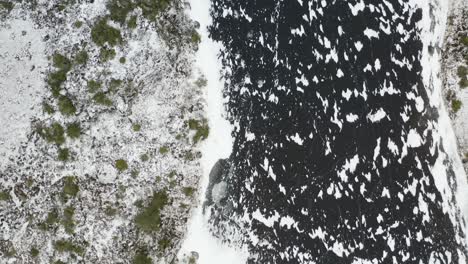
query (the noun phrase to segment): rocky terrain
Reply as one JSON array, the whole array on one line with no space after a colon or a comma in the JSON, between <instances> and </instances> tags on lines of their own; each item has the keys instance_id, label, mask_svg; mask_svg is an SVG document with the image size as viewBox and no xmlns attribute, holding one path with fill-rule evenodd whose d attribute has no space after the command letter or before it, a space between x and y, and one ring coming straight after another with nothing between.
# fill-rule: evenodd
<instances>
[{"instance_id":1,"label":"rocky terrain","mask_svg":"<svg viewBox=\"0 0 468 264\"><path fill-rule=\"evenodd\" d=\"M175 257L185 232L187 220L194 205L201 172L198 146L209 134L201 92L206 83L204 77L193 69L194 57L200 38L197 32L197 24L186 15L187 3L175 0L5 1L0 2L0 108L0 263L169 263L177 261ZM189 256L184 262L195 263L195 257Z\"/></svg>"}]
</instances>

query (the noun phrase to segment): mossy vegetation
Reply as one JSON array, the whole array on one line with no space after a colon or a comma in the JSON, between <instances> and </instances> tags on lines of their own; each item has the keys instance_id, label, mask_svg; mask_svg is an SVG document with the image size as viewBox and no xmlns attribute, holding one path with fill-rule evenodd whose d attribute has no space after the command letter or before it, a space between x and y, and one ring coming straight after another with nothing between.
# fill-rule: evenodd
<instances>
[{"instance_id":1,"label":"mossy vegetation","mask_svg":"<svg viewBox=\"0 0 468 264\"><path fill-rule=\"evenodd\" d=\"M58 106L59 110L63 115L68 116L74 115L76 112L76 108L71 99L66 96L60 96L58 99Z\"/></svg>"},{"instance_id":2,"label":"mossy vegetation","mask_svg":"<svg viewBox=\"0 0 468 264\"><path fill-rule=\"evenodd\" d=\"M125 64L126 62L126 58L125 57L121 57L119 60L119 61L121 64Z\"/></svg>"},{"instance_id":3,"label":"mossy vegetation","mask_svg":"<svg viewBox=\"0 0 468 264\"><path fill-rule=\"evenodd\" d=\"M98 81L94 80L88 80L87 85L88 90L90 93L94 93L100 90L102 86L102 83Z\"/></svg>"},{"instance_id":4,"label":"mossy vegetation","mask_svg":"<svg viewBox=\"0 0 468 264\"><path fill-rule=\"evenodd\" d=\"M69 160L70 156L69 149L67 148L61 148L59 149L58 150L58 155L57 157L59 161L63 161L64 162Z\"/></svg>"},{"instance_id":5,"label":"mossy vegetation","mask_svg":"<svg viewBox=\"0 0 468 264\"><path fill-rule=\"evenodd\" d=\"M53 56L53 66L59 69L67 72L71 69L72 65L71 61L65 56L59 53L55 53Z\"/></svg>"},{"instance_id":6,"label":"mossy vegetation","mask_svg":"<svg viewBox=\"0 0 468 264\"><path fill-rule=\"evenodd\" d=\"M43 230L44 231L51 230L49 229L54 228L57 223L58 223L59 219L58 211L54 208L52 210L48 212L46 220L38 225L39 229Z\"/></svg>"},{"instance_id":7,"label":"mossy vegetation","mask_svg":"<svg viewBox=\"0 0 468 264\"><path fill-rule=\"evenodd\" d=\"M114 46L121 43L122 42L122 38L121 34L119 30L107 24L107 19L103 18L101 18L96 22L92 28L91 33L91 37L94 43L99 46L103 47L106 43L111 46Z\"/></svg>"},{"instance_id":8,"label":"mossy vegetation","mask_svg":"<svg viewBox=\"0 0 468 264\"><path fill-rule=\"evenodd\" d=\"M150 157L149 156L149 155L145 153L145 154L140 155L140 159L143 163L144 162L148 161Z\"/></svg>"},{"instance_id":9,"label":"mossy vegetation","mask_svg":"<svg viewBox=\"0 0 468 264\"><path fill-rule=\"evenodd\" d=\"M62 222L61 222L65 230L68 234L72 234L74 233L75 225L73 218L75 211L75 209L71 206L69 206L64 209Z\"/></svg>"},{"instance_id":10,"label":"mossy vegetation","mask_svg":"<svg viewBox=\"0 0 468 264\"><path fill-rule=\"evenodd\" d=\"M78 52L75 57L75 63L79 65L84 65L88 62L89 58L89 56L86 50L81 50L83 51Z\"/></svg>"},{"instance_id":11,"label":"mossy vegetation","mask_svg":"<svg viewBox=\"0 0 468 264\"><path fill-rule=\"evenodd\" d=\"M55 113L55 109L49 104L47 102L43 102L42 107L43 105L43 111L48 114L52 114Z\"/></svg>"},{"instance_id":12,"label":"mossy vegetation","mask_svg":"<svg viewBox=\"0 0 468 264\"><path fill-rule=\"evenodd\" d=\"M119 88L122 85L123 81L119 79L116 79L112 78L109 82L108 87L110 91L116 91L118 87Z\"/></svg>"},{"instance_id":13,"label":"mossy vegetation","mask_svg":"<svg viewBox=\"0 0 468 264\"><path fill-rule=\"evenodd\" d=\"M198 142L207 138L209 134L209 128L206 120L201 120L201 121L193 119L190 119L188 122L189 129L194 130L195 130L195 134L193 137L193 139L194 143L198 143Z\"/></svg>"},{"instance_id":14,"label":"mossy vegetation","mask_svg":"<svg viewBox=\"0 0 468 264\"><path fill-rule=\"evenodd\" d=\"M36 247L32 247L30 250L30 255L34 258L36 258L39 254L40 252L39 251Z\"/></svg>"},{"instance_id":15,"label":"mossy vegetation","mask_svg":"<svg viewBox=\"0 0 468 264\"><path fill-rule=\"evenodd\" d=\"M147 253L143 251L140 251L136 253L133 259L133 264L152 264L152 258L148 256L148 254Z\"/></svg>"},{"instance_id":16,"label":"mossy vegetation","mask_svg":"<svg viewBox=\"0 0 468 264\"><path fill-rule=\"evenodd\" d=\"M80 137L81 133L81 128L79 123L75 122L76 123L71 123L67 125L66 132L69 138L75 139Z\"/></svg>"},{"instance_id":17,"label":"mossy vegetation","mask_svg":"<svg viewBox=\"0 0 468 264\"><path fill-rule=\"evenodd\" d=\"M161 224L161 214L160 216L161 211L168 202L168 197L166 191L162 190L163 191L155 192L151 198L149 203L146 207L141 210L135 218L135 223L138 228L146 232L151 232L160 230Z\"/></svg>"},{"instance_id":18,"label":"mossy vegetation","mask_svg":"<svg viewBox=\"0 0 468 264\"><path fill-rule=\"evenodd\" d=\"M185 195L189 197L193 196L193 195L195 191L196 190L192 187L184 187L183 190L182 190Z\"/></svg>"},{"instance_id":19,"label":"mossy vegetation","mask_svg":"<svg viewBox=\"0 0 468 264\"><path fill-rule=\"evenodd\" d=\"M104 212L107 216L112 217L116 215L118 211L117 209L112 207L113 206L107 206L104 210Z\"/></svg>"},{"instance_id":20,"label":"mossy vegetation","mask_svg":"<svg viewBox=\"0 0 468 264\"><path fill-rule=\"evenodd\" d=\"M13 3L8 1L2 1L4 0L0 1L0 10L5 10L9 13L13 9L14 5Z\"/></svg>"},{"instance_id":21,"label":"mossy vegetation","mask_svg":"<svg viewBox=\"0 0 468 264\"><path fill-rule=\"evenodd\" d=\"M71 197L75 197L79 191L79 187L77 183L77 180L75 176L68 176L64 178L64 183L63 192L62 190L63 195Z\"/></svg>"},{"instance_id":22,"label":"mossy vegetation","mask_svg":"<svg viewBox=\"0 0 468 264\"><path fill-rule=\"evenodd\" d=\"M65 142L64 131L63 127L58 123L56 122L49 127L40 127L38 131L39 135L49 143L54 143L58 145L60 145L64 143Z\"/></svg>"},{"instance_id":23,"label":"mossy vegetation","mask_svg":"<svg viewBox=\"0 0 468 264\"><path fill-rule=\"evenodd\" d=\"M6 201L11 199L11 197L9 193L5 191L0 191L0 201Z\"/></svg>"},{"instance_id":24,"label":"mossy vegetation","mask_svg":"<svg viewBox=\"0 0 468 264\"><path fill-rule=\"evenodd\" d=\"M99 57L101 61L102 62L106 62L114 59L116 55L116 51L112 48L102 47L100 51L100 53Z\"/></svg>"},{"instance_id":25,"label":"mossy vegetation","mask_svg":"<svg viewBox=\"0 0 468 264\"><path fill-rule=\"evenodd\" d=\"M159 149L159 153L163 155L168 153L169 152L169 148L166 146L161 146Z\"/></svg>"},{"instance_id":26,"label":"mossy vegetation","mask_svg":"<svg viewBox=\"0 0 468 264\"><path fill-rule=\"evenodd\" d=\"M123 159L119 159L115 161L115 165L116 169L120 171L120 172L124 171L128 169L128 165L126 161Z\"/></svg>"},{"instance_id":27,"label":"mossy vegetation","mask_svg":"<svg viewBox=\"0 0 468 264\"><path fill-rule=\"evenodd\" d=\"M55 72L51 72L48 76L47 82L49 85L51 89L52 94L54 97L58 97L60 94L61 86L67 79L66 74L67 76L67 71L59 70Z\"/></svg>"},{"instance_id":28,"label":"mossy vegetation","mask_svg":"<svg viewBox=\"0 0 468 264\"><path fill-rule=\"evenodd\" d=\"M127 27L131 29L135 29L137 26L137 16L131 16L129 20L128 19Z\"/></svg>"},{"instance_id":29,"label":"mossy vegetation","mask_svg":"<svg viewBox=\"0 0 468 264\"><path fill-rule=\"evenodd\" d=\"M83 22L78 20L74 22L73 25L75 28L81 28L83 24Z\"/></svg>"},{"instance_id":30,"label":"mossy vegetation","mask_svg":"<svg viewBox=\"0 0 468 264\"><path fill-rule=\"evenodd\" d=\"M97 92L93 97L94 102L100 105L107 106L112 106L112 102L107 96L104 92Z\"/></svg>"},{"instance_id":31,"label":"mossy vegetation","mask_svg":"<svg viewBox=\"0 0 468 264\"><path fill-rule=\"evenodd\" d=\"M132 125L132 130L136 132L142 131L141 130L141 124L135 123Z\"/></svg>"},{"instance_id":32,"label":"mossy vegetation","mask_svg":"<svg viewBox=\"0 0 468 264\"><path fill-rule=\"evenodd\" d=\"M460 40L463 45L468 46L468 35L463 35L462 37L461 35L461 40Z\"/></svg>"},{"instance_id":33,"label":"mossy vegetation","mask_svg":"<svg viewBox=\"0 0 468 264\"><path fill-rule=\"evenodd\" d=\"M468 87L468 77L467 79L468 72L468 68L464 66L459 66L457 69L457 74L460 79L459 84L460 88L463 88L461 89Z\"/></svg>"},{"instance_id":34,"label":"mossy vegetation","mask_svg":"<svg viewBox=\"0 0 468 264\"><path fill-rule=\"evenodd\" d=\"M197 46L201 41L201 37L199 33L195 30L193 30L191 34L191 39L192 43L196 44Z\"/></svg>"},{"instance_id":35,"label":"mossy vegetation","mask_svg":"<svg viewBox=\"0 0 468 264\"><path fill-rule=\"evenodd\" d=\"M452 110L455 114L456 113L460 110L462 106L462 102L461 101L457 99L453 99L451 103Z\"/></svg>"},{"instance_id":36,"label":"mossy vegetation","mask_svg":"<svg viewBox=\"0 0 468 264\"><path fill-rule=\"evenodd\" d=\"M84 252L84 248L67 240L58 240L54 242L54 249L59 252L61 253L66 252L70 252L75 253L79 255L82 255Z\"/></svg>"}]
</instances>

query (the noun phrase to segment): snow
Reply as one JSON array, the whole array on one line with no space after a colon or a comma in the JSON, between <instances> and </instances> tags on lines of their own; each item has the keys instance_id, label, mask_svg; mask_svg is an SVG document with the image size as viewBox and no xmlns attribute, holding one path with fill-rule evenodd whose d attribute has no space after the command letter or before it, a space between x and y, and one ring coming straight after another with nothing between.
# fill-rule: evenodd
<instances>
[{"instance_id":1,"label":"snow","mask_svg":"<svg viewBox=\"0 0 468 264\"><path fill-rule=\"evenodd\" d=\"M223 117L224 109L222 97L223 82L220 77L221 64L217 57L218 52L222 47L208 38L207 26L211 23L211 17L209 13L210 1L206 0L197 1L190 0L191 7L190 14L192 18L200 23L200 34L202 38L197 55L197 60L196 65L203 73L208 81L205 93L206 103L207 103L206 110L208 121L210 128L210 136L204 142L201 148L202 158L203 176L201 182L201 188L199 200L199 205L195 210L192 217L189 222L189 226L186 235L179 252L179 257L186 255L193 251L198 252L199 258L199 263L208 264L217 264L221 263L230 264L237 264L246 263L248 255L247 250L225 244L210 234L207 222L207 216L203 215L201 206L204 199L210 170L218 159L223 158L227 158L231 154L233 141L231 134L232 128L228 121Z\"/></svg>"},{"instance_id":2,"label":"snow","mask_svg":"<svg viewBox=\"0 0 468 264\"><path fill-rule=\"evenodd\" d=\"M456 138L445 106L443 102L442 92L443 84L440 78L440 66L441 55L437 50L432 56L429 52L429 46L442 46L446 29L447 15L449 8L449 2L442 0L427 1L425 0L414 0L410 2L422 8L423 14L423 18L419 25L422 31L421 36L424 47L421 62L423 67L422 72L423 80L430 99L431 106L437 107L439 111L439 117L436 125L434 137L436 141L435 144L441 143L446 154L440 153L439 157L431 171L434 176L434 181L436 186L442 194L443 200L442 206L446 212L448 212L454 225L459 226L466 232L466 226L463 220L468 218L468 189L467 178L458 152ZM454 180L456 183L456 187L452 187L449 183L449 175L444 161L447 157L450 160L454 171ZM457 219L458 210L461 210L461 219ZM452 203L452 192L457 203ZM466 263L463 257L459 263ZM435 7L432 2L436 2L435 10L430 10ZM468 237L465 237L466 242L468 243ZM434 26L433 31L431 31L431 26ZM435 15L431 20L431 14Z\"/></svg>"},{"instance_id":3,"label":"snow","mask_svg":"<svg viewBox=\"0 0 468 264\"><path fill-rule=\"evenodd\" d=\"M29 20L23 20L17 19L9 22L9 27L0 31L0 63L2 66L0 69L0 137L0 170L5 165L9 156L14 156L17 147L23 142L27 141L27 135L30 130L30 120L38 113L42 113L42 95L45 90L43 80L44 76L41 74L47 66L47 60L45 54L45 44L41 39L44 32L34 28L34 23Z\"/></svg>"}]
</instances>

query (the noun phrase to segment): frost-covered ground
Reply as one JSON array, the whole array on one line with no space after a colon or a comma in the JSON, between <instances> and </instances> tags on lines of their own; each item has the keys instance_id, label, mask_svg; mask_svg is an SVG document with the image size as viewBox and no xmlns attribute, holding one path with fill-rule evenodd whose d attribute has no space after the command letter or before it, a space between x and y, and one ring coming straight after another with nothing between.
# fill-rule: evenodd
<instances>
[{"instance_id":1,"label":"frost-covered ground","mask_svg":"<svg viewBox=\"0 0 468 264\"><path fill-rule=\"evenodd\" d=\"M190 253L195 251L200 263L209 264L216 264L220 263L231 264L236 264L245 263L247 259L247 253L238 245L223 244L219 239L214 237L210 231L210 226L208 222L209 216L203 212L203 207L209 182L209 173L218 160L228 158L232 150L232 127L225 118L225 107L222 93L224 82L220 75L221 69L221 63L218 58L218 54L221 48L221 45L212 41L209 37L207 28L211 23L211 18L209 12L210 4L210 0L195 1L191 0L190 17L200 23L200 33L202 38L196 58L196 66L206 77L208 84L204 94L207 102L207 116L210 128L210 137L201 145L202 159L201 161L203 170L198 206L190 221L189 227L179 255L183 256L192 254Z\"/></svg>"},{"instance_id":2,"label":"frost-covered ground","mask_svg":"<svg viewBox=\"0 0 468 264\"><path fill-rule=\"evenodd\" d=\"M468 69L468 27L466 22L468 18L468 2L461 0L452 0L449 5L447 26L445 36L445 44L443 50L442 64L444 87L444 94L446 99L446 103L451 112L452 123L457 137L460 155L464 161L465 171L468 171L468 88ZM456 106L457 102L461 103L460 106Z\"/></svg>"},{"instance_id":3,"label":"frost-covered ground","mask_svg":"<svg viewBox=\"0 0 468 264\"><path fill-rule=\"evenodd\" d=\"M209 130L205 120L203 89L206 82L200 74L192 71L194 56L199 40L196 25L185 13L185 4L178 1L153 1L153 6L125 5L128 1L96 1L74 3L50 1L8 5L8 1L0 1L0 92L0 263L152 263L173 262L185 232L187 220L193 207L201 174L199 144L207 137Z\"/></svg>"}]
</instances>

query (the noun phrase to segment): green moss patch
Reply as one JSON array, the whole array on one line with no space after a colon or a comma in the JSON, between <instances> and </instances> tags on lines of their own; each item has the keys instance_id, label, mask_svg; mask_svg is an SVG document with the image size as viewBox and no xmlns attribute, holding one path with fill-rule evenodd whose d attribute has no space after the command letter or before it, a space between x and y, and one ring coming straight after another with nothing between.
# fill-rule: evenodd
<instances>
[{"instance_id":1,"label":"green moss patch","mask_svg":"<svg viewBox=\"0 0 468 264\"><path fill-rule=\"evenodd\" d=\"M64 178L64 184L63 191L62 191L65 196L68 196L75 197L79 191L79 187L77 183L77 180L75 176L68 176Z\"/></svg>"},{"instance_id":2,"label":"green moss patch","mask_svg":"<svg viewBox=\"0 0 468 264\"><path fill-rule=\"evenodd\" d=\"M75 63L79 65L84 65L88 62L89 58L87 51L83 50L79 52L78 52L75 57Z\"/></svg>"},{"instance_id":3,"label":"green moss patch","mask_svg":"<svg viewBox=\"0 0 468 264\"><path fill-rule=\"evenodd\" d=\"M111 46L114 46L121 43L122 41L122 37L120 31L120 30L108 25L106 19L101 18L101 19L96 22L91 31L91 37L94 43L99 46L104 46L106 43Z\"/></svg>"},{"instance_id":4,"label":"green moss patch","mask_svg":"<svg viewBox=\"0 0 468 264\"><path fill-rule=\"evenodd\" d=\"M58 150L58 157L57 157L59 161L63 161L64 162L69 160L70 156L69 149L67 148L62 148Z\"/></svg>"},{"instance_id":5,"label":"green moss patch","mask_svg":"<svg viewBox=\"0 0 468 264\"><path fill-rule=\"evenodd\" d=\"M74 232L75 227L75 223L73 219L74 213L75 213L75 209L73 207L69 206L64 209L63 216L62 224L65 230L68 234L73 234Z\"/></svg>"},{"instance_id":6,"label":"green moss patch","mask_svg":"<svg viewBox=\"0 0 468 264\"><path fill-rule=\"evenodd\" d=\"M81 134L81 129L80 124L75 122L76 123L71 123L67 125L66 132L68 136L69 137L73 139L79 138Z\"/></svg>"},{"instance_id":7,"label":"green moss patch","mask_svg":"<svg viewBox=\"0 0 468 264\"><path fill-rule=\"evenodd\" d=\"M189 129L194 130L196 130L195 134L193 137L193 139L194 143L198 143L198 142L207 138L209 134L209 127L206 120L201 120L201 121L193 119L190 119L188 122Z\"/></svg>"},{"instance_id":8,"label":"green moss patch","mask_svg":"<svg viewBox=\"0 0 468 264\"><path fill-rule=\"evenodd\" d=\"M120 171L120 172L124 171L128 169L128 165L126 161L122 159L119 159L115 161L115 165L116 169Z\"/></svg>"},{"instance_id":9,"label":"green moss patch","mask_svg":"<svg viewBox=\"0 0 468 264\"><path fill-rule=\"evenodd\" d=\"M30 255L34 258L36 258L39 254L40 252L39 251L36 247L32 247L30 250Z\"/></svg>"},{"instance_id":10,"label":"green moss patch","mask_svg":"<svg viewBox=\"0 0 468 264\"><path fill-rule=\"evenodd\" d=\"M84 253L84 248L71 242L72 241L62 240L58 240L54 242L54 249L57 251L61 253L66 252L71 252L81 255Z\"/></svg>"},{"instance_id":11,"label":"green moss patch","mask_svg":"<svg viewBox=\"0 0 468 264\"><path fill-rule=\"evenodd\" d=\"M159 153L165 155L163 154L167 154L169 152L169 148L165 146L163 146L159 148Z\"/></svg>"},{"instance_id":12,"label":"green moss patch","mask_svg":"<svg viewBox=\"0 0 468 264\"><path fill-rule=\"evenodd\" d=\"M58 123L56 122L49 127L45 127L39 128L38 132L40 136L50 143L54 143L58 145L60 145L64 143L65 142L64 131L63 127Z\"/></svg>"},{"instance_id":13,"label":"green moss patch","mask_svg":"<svg viewBox=\"0 0 468 264\"><path fill-rule=\"evenodd\" d=\"M146 252L140 251L136 253L133 259L133 264L152 264L152 258L148 256Z\"/></svg>"},{"instance_id":14,"label":"green moss patch","mask_svg":"<svg viewBox=\"0 0 468 264\"><path fill-rule=\"evenodd\" d=\"M66 96L60 96L58 99L58 106L59 110L63 115L68 116L74 115L76 112L76 108L71 99Z\"/></svg>"},{"instance_id":15,"label":"green moss patch","mask_svg":"<svg viewBox=\"0 0 468 264\"><path fill-rule=\"evenodd\" d=\"M0 191L0 201L6 201L11 199L11 197L9 193L5 191Z\"/></svg>"},{"instance_id":16,"label":"green moss patch","mask_svg":"<svg viewBox=\"0 0 468 264\"><path fill-rule=\"evenodd\" d=\"M87 84L88 90L90 93L94 93L101 89L102 85L102 83L94 80L88 80Z\"/></svg>"},{"instance_id":17,"label":"green moss patch","mask_svg":"<svg viewBox=\"0 0 468 264\"><path fill-rule=\"evenodd\" d=\"M99 57L102 62L106 62L115 58L116 54L116 51L112 48L102 47L104 48L101 48Z\"/></svg>"},{"instance_id":18,"label":"green moss patch","mask_svg":"<svg viewBox=\"0 0 468 264\"><path fill-rule=\"evenodd\" d=\"M108 106L112 106L112 101L108 98L106 94L102 92L97 92L93 97L94 102L100 105Z\"/></svg>"},{"instance_id":19,"label":"green moss patch","mask_svg":"<svg viewBox=\"0 0 468 264\"><path fill-rule=\"evenodd\" d=\"M451 104L452 110L455 114L456 113L460 110L462 106L462 102L459 100L456 99L452 100Z\"/></svg>"},{"instance_id":20,"label":"green moss patch","mask_svg":"<svg viewBox=\"0 0 468 264\"><path fill-rule=\"evenodd\" d=\"M168 202L168 197L166 191L162 191L158 192L155 192L151 198L149 203L147 207L143 208L135 218L135 223L138 228L146 232L151 232L160 230L161 224L161 217L160 212Z\"/></svg>"},{"instance_id":21,"label":"green moss patch","mask_svg":"<svg viewBox=\"0 0 468 264\"><path fill-rule=\"evenodd\" d=\"M193 187L184 187L183 189L183 193L187 196L191 197L194 194L195 190Z\"/></svg>"}]
</instances>

